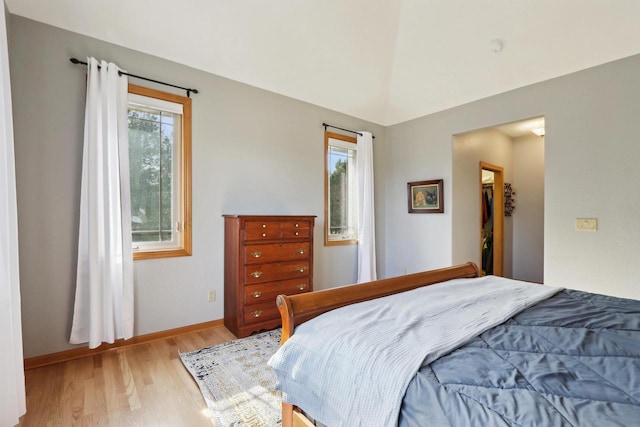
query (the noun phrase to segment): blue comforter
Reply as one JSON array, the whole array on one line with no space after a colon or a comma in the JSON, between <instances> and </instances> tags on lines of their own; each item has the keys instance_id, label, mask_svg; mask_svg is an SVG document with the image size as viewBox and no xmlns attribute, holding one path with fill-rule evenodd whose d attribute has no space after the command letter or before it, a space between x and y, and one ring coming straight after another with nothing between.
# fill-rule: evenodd
<instances>
[{"instance_id":1,"label":"blue comforter","mask_svg":"<svg viewBox=\"0 0 640 427\"><path fill-rule=\"evenodd\" d=\"M640 301L621 299L571 290L566 290L522 312L503 324L487 331L455 351L421 368L409 385L401 408L399 423L400 427L454 426L640 426Z\"/></svg>"}]
</instances>

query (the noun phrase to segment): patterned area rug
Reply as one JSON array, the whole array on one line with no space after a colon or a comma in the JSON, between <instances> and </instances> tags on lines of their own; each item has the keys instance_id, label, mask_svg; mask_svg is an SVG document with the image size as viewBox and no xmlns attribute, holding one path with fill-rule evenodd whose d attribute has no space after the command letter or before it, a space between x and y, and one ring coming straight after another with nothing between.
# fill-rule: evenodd
<instances>
[{"instance_id":1,"label":"patterned area rug","mask_svg":"<svg viewBox=\"0 0 640 427\"><path fill-rule=\"evenodd\" d=\"M219 427L273 427L281 425L281 400L279 392L275 391L275 376L266 361L278 350L282 330L278 329L191 352L179 353L182 362L194 378L214 416Z\"/></svg>"}]
</instances>

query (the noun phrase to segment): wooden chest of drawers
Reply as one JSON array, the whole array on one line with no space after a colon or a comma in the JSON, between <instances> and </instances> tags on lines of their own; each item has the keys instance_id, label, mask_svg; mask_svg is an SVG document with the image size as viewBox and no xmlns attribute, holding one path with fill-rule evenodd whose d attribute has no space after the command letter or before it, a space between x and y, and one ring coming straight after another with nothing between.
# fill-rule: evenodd
<instances>
[{"instance_id":1,"label":"wooden chest of drawers","mask_svg":"<svg viewBox=\"0 0 640 427\"><path fill-rule=\"evenodd\" d=\"M313 231L315 216L280 216L224 215L225 221L224 307L224 325L238 337L245 337L253 333L274 328L280 325L280 317L275 300L277 295L282 294L290 295L313 290Z\"/></svg>"}]
</instances>

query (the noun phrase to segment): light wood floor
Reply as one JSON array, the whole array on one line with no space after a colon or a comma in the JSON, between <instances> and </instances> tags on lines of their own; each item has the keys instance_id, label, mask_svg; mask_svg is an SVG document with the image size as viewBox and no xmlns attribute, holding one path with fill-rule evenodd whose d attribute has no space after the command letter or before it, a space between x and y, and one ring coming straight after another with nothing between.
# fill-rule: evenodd
<instances>
[{"instance_id":1,"label":"light wood floor","mask_svg":"<svg viewBox=\"0 0 640 427\"><path fill-rule=\"evenodd\" d=\"M215 426L198 387L178 356L178 351L190 351L236 339L223 325L170 338L110 351L102 354L25 371L27 412L21 419L19 426L27 427L36 426L161 426L182 427Z\"/></svg>"}]
</instances>

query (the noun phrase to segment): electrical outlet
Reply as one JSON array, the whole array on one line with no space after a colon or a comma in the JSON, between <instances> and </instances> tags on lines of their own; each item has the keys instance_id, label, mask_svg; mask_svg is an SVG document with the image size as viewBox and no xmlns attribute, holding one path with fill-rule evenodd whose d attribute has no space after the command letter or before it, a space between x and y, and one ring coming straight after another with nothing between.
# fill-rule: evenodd
<instances>
[{"instance_id":1,"label":"electrical outlet","mask_svg":"<svg viewBox=\"0 0 640 427\"><path fill-rule=\"evenodd\" d=\"M208 293L208 302L214 302L216 299L216 295L215 290L210 290Z\"/></svg>"}]
</instances>

